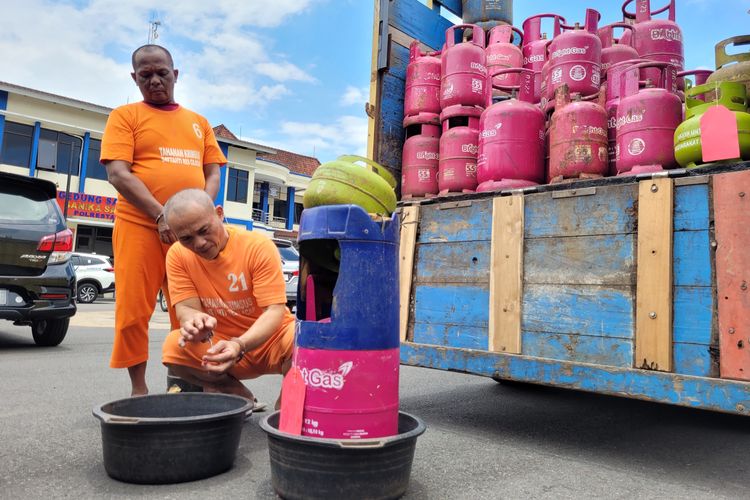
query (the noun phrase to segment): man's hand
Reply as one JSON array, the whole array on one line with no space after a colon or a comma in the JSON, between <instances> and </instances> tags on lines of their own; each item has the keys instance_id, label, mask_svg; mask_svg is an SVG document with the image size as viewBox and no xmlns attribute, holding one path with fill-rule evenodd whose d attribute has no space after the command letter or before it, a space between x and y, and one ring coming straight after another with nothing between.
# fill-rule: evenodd
<instances>
[{"instance_id":1,"label":"man's hand","mask_svg":"<svg viewBox=\"0 0 750 500\"><path fill-rule=\"evenodd\" d=\"M174 243L177 239L175 233L171 230L166 221L164 216L161 216L158 221L157 225L157 229L160 239L163 243L170 244Z\"/></svg>"},{"instance_id":2,"label":"man's hand","mask_svg":"<svg viewBox=\"0 0 750 500\"><path fill-rule=\"evenodd\" d=\"M184 347L187 342L203 342L207 341L215 328L217 324L217 319L201 311L195 311L194 313L182 321L180 330L181 338L179 342L180 346Z\"/></svg>"},{"instance_id":3,"label":"man's hand","mask_svg":"<svg viewBox=\"0 0 750 500\"><path fill-rule=\"evenodd\" d=\"M217 374L223 374L236 363L240 353L240 347L238 343L234 341L221 340L212 347L208 349L202 359L202 366L206 371Z\"/></svg>"}]
</instances>

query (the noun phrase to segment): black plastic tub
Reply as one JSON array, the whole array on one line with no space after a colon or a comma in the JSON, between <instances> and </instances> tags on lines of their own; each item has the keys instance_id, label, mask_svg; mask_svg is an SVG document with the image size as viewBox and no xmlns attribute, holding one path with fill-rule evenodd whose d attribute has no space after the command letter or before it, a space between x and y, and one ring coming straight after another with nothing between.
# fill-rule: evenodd
<instances>
[{"instance_id":1,"label":"black plastic tub","mask_svg":"<svg viewBox=\"0 0 750 500\"><path fill-rule=\"evenodd\" d=\"M93 415L101 421L102 440L104 464L107 474L115 479L131 483L154 484L174 483L195 480L212 476L230 469L234 463L244 422L253 410L250 402L244 398L232 395L197 393L178 393L141 396L110 402L94 408Z\"/></svg>"},{"instance_id":2,"label":"black plastic tub","mask_svg":"<svg viewBox=\"0 0 750 500\"><path fill-rule=\"evenodd\" d=\"M283 433L278 430L279 411L261 419L260 426L268 435L273 489L283 499L331 499L346 498L369 499L389 499L401 497L407 489L418 436L427 428L419 419L399 411L399 434L391 437L369 440L350 439L344 440L314 438Z\"/></svg>"}]
</instances>

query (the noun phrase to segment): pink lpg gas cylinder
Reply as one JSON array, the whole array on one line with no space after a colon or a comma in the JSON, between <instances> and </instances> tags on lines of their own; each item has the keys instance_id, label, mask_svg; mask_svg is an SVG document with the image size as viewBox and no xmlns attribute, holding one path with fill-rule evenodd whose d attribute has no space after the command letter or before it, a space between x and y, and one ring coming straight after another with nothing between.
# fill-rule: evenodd
<instances>
[{"instance_id":1,"label":"pink lpg gas cylinder","mask_svg":"<svg viewBox=\"0 0 750 500\"><path fill-rule=\"evenodd\" d=\"M633 65L624 73L621 84L621 95L617 113L617 131L616 164L618 175L626 173L637 167L655 167L651 170L669 169L677 166L674 153L674 134L682 119L682 104L676 93L676 71L674 66L661 62L648 62ZM662 74L661 78L664 88L646 88L639 90L640 71L647 68L656 68L661 70Z\"/></svg>"},{"instance_id":2,"label":"pink lpg gas cylinder","mask_svg":"<svg viewBox=\"0 0 750 500\"><path fill-rule=\"evenodd\" d=\"M480 120L479 148L477 166L477 180L479 184L478 190L484 190L497 181L510 180L522 180L539 183L544 181L545 139L545 117L539 106L533 105L533 95L535 74L532 70L518 69L498 70L493 76L511 72L519 74L521 81L517 97L496 103L486 109L482 114Z\"/></svg>"},{"instance_id":3,"label":"pink lpg gas cylinder","mask_svg":"<svg viewBox=\"0 0 750 500\"><path fill-rule=\"evenodd\" d=\"M440 103L443 110L453 105L485 107L487 96L486 81L487 77L484 30L475 25L457 25L446 29L446 48L441 55L441 90ZM471 30L471 40L456 43L456 36L460 34L462 40L468 30Z\"/></svg>"},{"instance_id":4,"label":"pink lpg gas cylinder","mask_svg":"<svg viewBox=\"0 0 750 500\"><path fill-rule=\"evenodd\" d=\"M600 88L601 54L601 41L597 35L598 23L601 16L599 12L593 9L587 9L585 26L583 30L577 22L574 26L563 26L566 31L552 41L548 48L549 53L548 70L543 70L547 78L547 100L554 99L556 89L566 84L571 94L577 93L584 97L593 95L599 92Z\"/></svg>"},{"instance_id":5,"label":"pink lpg gas cylinder","mask_svg":"<svg viewBox=\"0 0 750 500\"><path fill-rule=\"evenodd\" d=\"M519 83L519 78L518 74L506 73L501 74L497 71L508 68L521 68L523 63L523 55L520 46L523 42L523 32L514 27L507 25L498 25L490 30L489 35L489 41L485 50L486 54L487 66L488 74L497 76L492 77L492 84L496 87L518 87ZM513 44L514 32L519 35L518 41L518 45ZM489 88L488 93L493 92Z\"/></svg>"},{"instance_id":6,"label":"pink lpg gas cylinder","mask_svg":"<svg viewBox=\"0 0 750 500\"><path fill-rule=\"evenodd\" d=\"M415 40L410 46L410 61L407 67L406 86L404 101L404 113L406 117L423 113L440 114L440 95L441 63L438 52L425 53L421 51L419 42Z\"/></svg>"},{"instance_id":7,"label":"pink lpg gas cylinder","mask_svg":"<svg viewBox=\"0 0 750 500\"><path fill-rule=\"evenodd\" d=\"M356 439L389 436L398 434L397 419L388 417L398 412L399 349L369 350L326 350L297 347L295 351L295 365L299 367L307 387L303 428L303 435L314 437L341 439Z\"/></svg>"},{"instance_id":8,"label":"pink lpg gas cylinder","mask_svg":"<svg viewBox=\"0 0 750 500\"><path fill-rule=\"evenodd\" d=\"M651 12L651 0L635 0L635 13L627 12L627 6L634 0L626 0L622 7L622 11L625 18L635 19L633 37L633 45L639 54L640 58L652 61L666 62L674 66L678 72L684 70L684 52L682 31L676 22L675 0L670 0L666 6ZM641 73L641 79L656 82L659 73L658 69L650 68ZM669 10L668 19L652 19L652 16L665 12ZM678 88L683 89L683 82L678 79Z\"/></svg>"},{"instance_id":9,"label":"pink lpg gas cylinder","mask_svg":"<svg viewBox=\"0 0 750 500\"><path fill-rule=\"evenodd\" d=\"M608 125L608 151L609 175L615 176L617 172L616 165L617 109L619 108L622 74L631 66L646 61L639 59L618 62L609 67L605 87L606 102L605 107L607 113Z\"/></svg>"},{"instance_id":10,"label":"pink lpg gas cylinder","mask_svg":"<svg viewBox=\"0 0 750 500\"><path fill-rule=\"evenodd\" d=\"M555 111L552 118L549 130L550 136L550 153L548 178L550 182L559 182L569 178L596 178L604 176L608 172L607 151L607 114L601 103L592 101L583 101L579 94L569 95L566 85L562 85L556 93Z\"/></svg>"},{"instance_id":11,"label":"pink lpg gas cylinder","mask_svg":"<svg viewBox=\"0 0 750 500\"><path fill-rule=\"evenodd\" d=\"M472 192L476 189L477 183L476 175L479 131L479 120L483 109L479 107L452 106L442 111L440 117L443 129L440 141L438 183L441 196L450 192Z\"/></svg>"},{"instance_id":12,"label":"pink lpg gas cylinder","mask_svg":"<svg viewBox=\"0 0 750 500\"><path fill-rule=\"evenodd\" d=\"M437 177L439 165L439 158L440 126L439 115L430 113L421 113L415 116L406 117L403 123L406 133L406 139L403 147L402 162L402 183L401 187L402 199L409 199L415 197L424 197L437 195L439 191Z\"/></svg>"},{"instance_id":13,"label":"pink lpg gas cylinder","mask_svg":"<svg viewBox=\"0 0 750 500\"><path fill-rule=\"evenodd\" d=\"M623 36L619 40L614 38L614 28L620 28L624 29L628 32L632 32L633 28L632 24L622 23L613 23L598 30L598 35L602 43L601 64L601 75L602 83L606 81L608 69L613 65L623 61L639 59L638 52L629 44L623 43ZM633 40L632 36L627 39Z\"/></svg>"},{"instance_id":14,"label":"pink lpg gas cylinder","mask_svg":"<svg viewBox=\"0 0 750 500\"><path fill-rule=\"evenodd\" d=\"M523 68L528 69L540 74L547 60L547 47L551 40L546 39L546 34L542 34L541 29L541 24L542 20L547 18L554 19L553 38L561 34L562 30L561 26L566 22L565 18L556 14L546 13L530 17L523 22L523 26L524 40L522 49L523 57ZM535 77L534 103L540 102L541 96L541 86L544 79Z\"/></svg>"}]
</instances>

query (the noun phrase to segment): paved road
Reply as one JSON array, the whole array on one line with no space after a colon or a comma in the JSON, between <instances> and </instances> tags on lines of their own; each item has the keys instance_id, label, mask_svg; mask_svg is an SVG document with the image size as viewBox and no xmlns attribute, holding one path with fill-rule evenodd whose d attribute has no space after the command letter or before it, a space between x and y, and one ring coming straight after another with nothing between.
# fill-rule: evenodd
<instances>
[{"instance_id":1,"label":"paved road","mask_svg":"<svg viewBox=\"0 0 750 500\"><path fill-rule=\"evenodd\" d=\"M596 395L523 385L504 385L482 378L404 366L401 373L401 409L422 417L428 425L428 431L419 440L407 499L582 498L748 498L750 481L750 419ZM28 329L0 323L0 497L12 499L37 498L186 498L204 499L273 498L266 437L257 424L260 416L255 414L245 426L235 467L225 474L197 482L162 486L129 485L110 479L103 470L99 424L91 415L92 406L126 396L128 384L126 372L107 368L111 338L111 304L82 305L67 339L57 348L35 348ZM151 357L157 361L167 324L165 315L158 311L153 318ZM250 386L262 400L273 401L281 381L278 375L256 381ZM166 370L153 362L147 373L152 391L164 391Z\"/></svg>"}]
</instances>

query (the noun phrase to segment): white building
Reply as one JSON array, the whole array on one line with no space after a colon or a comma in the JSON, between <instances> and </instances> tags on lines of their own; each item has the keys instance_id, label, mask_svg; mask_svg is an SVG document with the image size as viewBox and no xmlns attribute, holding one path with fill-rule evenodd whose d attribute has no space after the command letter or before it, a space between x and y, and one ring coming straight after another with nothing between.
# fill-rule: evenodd
<instances>
[{"instance_id":1,"label":"white building","mask_svg":"<svg viewBox=\"0 0 750 500\"><path fill-rule=\"evenodd\" d=\"M75 232L75 251L90 252L112 255L111 239L117 193L107 181L105 168L99 162L101 139L110 108L11 84L0 81L0 170L50 180L58 185L58 202L67 215L68 226ZM221 124L214 128L218 142L229 162L221 171L221 186L215 203L224 205L227 223L265 232L270 235L295 239L302 206L302 193L319 163L317 159L240 140Z\"/></svg>"}]
</instances>

